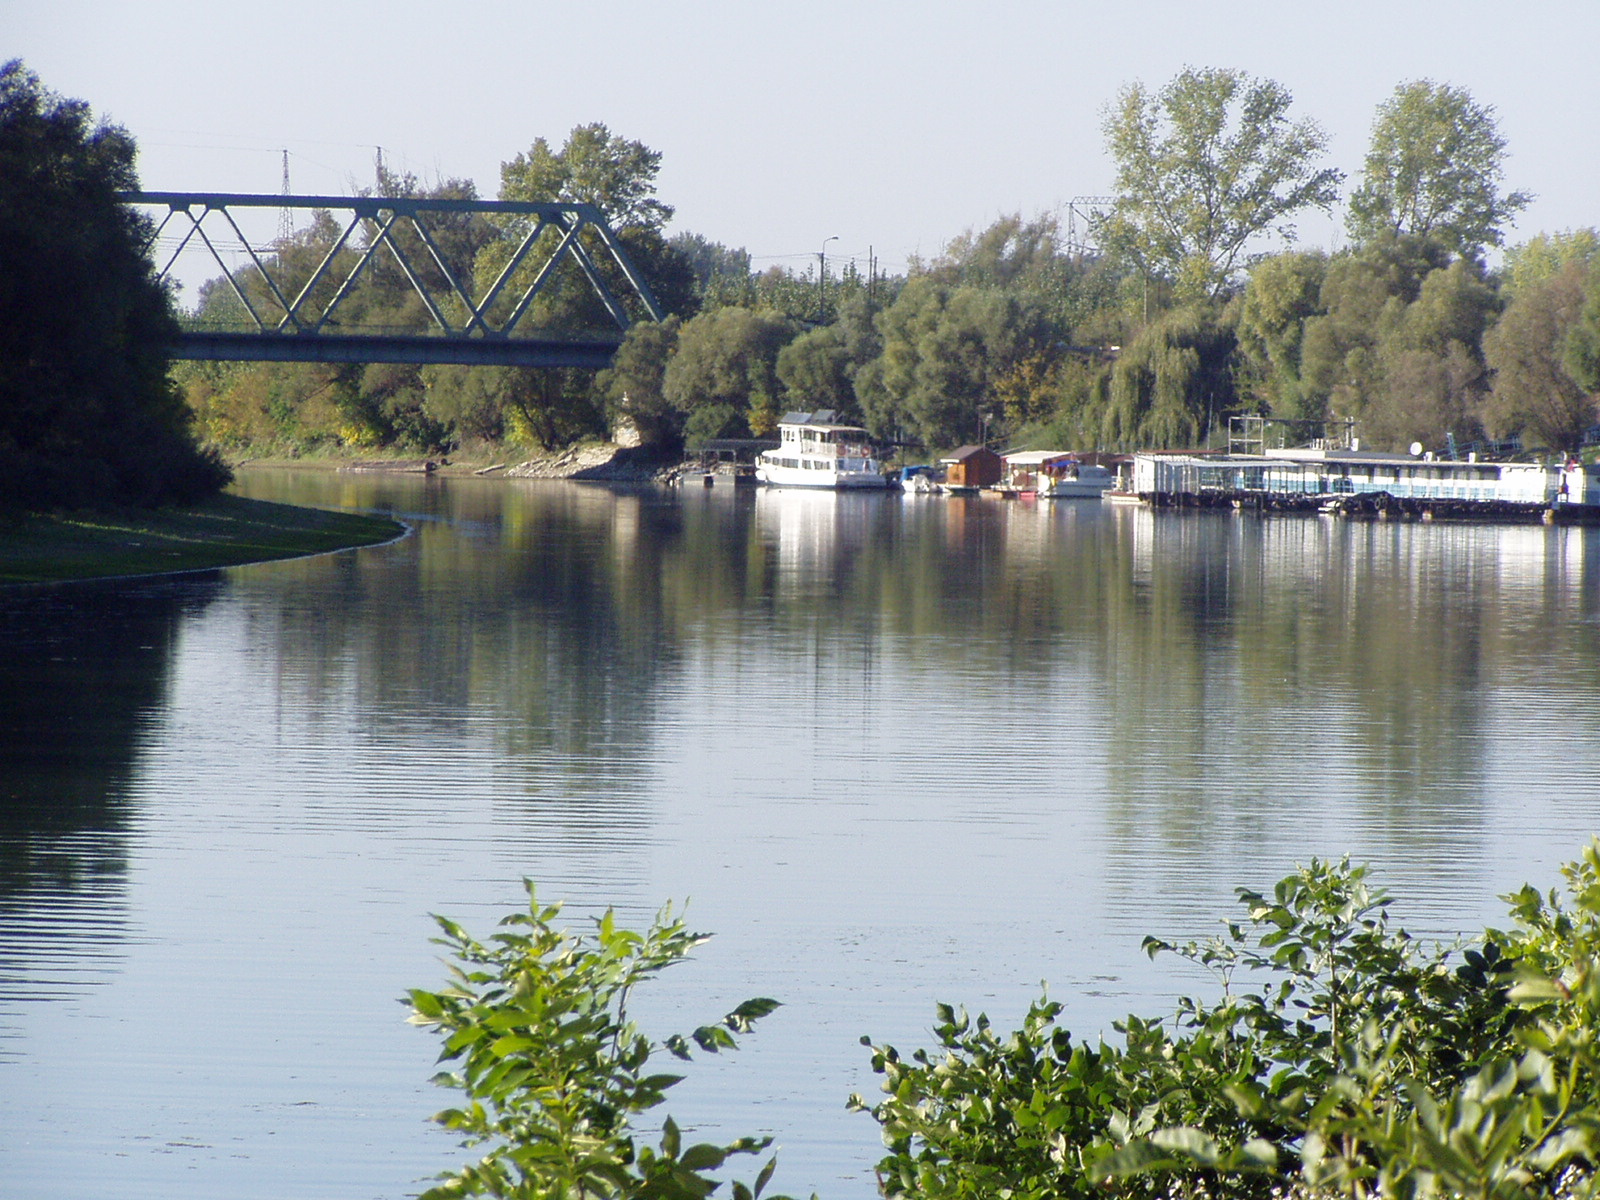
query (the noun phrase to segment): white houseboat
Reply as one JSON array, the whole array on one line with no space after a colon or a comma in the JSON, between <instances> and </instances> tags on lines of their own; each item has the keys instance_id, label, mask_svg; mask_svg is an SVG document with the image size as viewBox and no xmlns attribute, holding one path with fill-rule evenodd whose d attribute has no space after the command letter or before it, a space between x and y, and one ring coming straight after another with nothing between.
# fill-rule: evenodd
<instances>
[{"instance_id":1,"label":"white houseboat","mask_svg":"<svg viewBox=\"0 0 1600 1200\"><path fill-rule=\"evenodd\" d=\"M1580 464L1521 463L1439 459L1432 454L1407 456L1351 449L1287 448L1258 454L1138 453L1133 458L1131 489L1141 496L1192 496L1219 493L1333 497L1383 493L1402 500L1444 500L1489 501L1523 505L1600 505L1600 472Z\"/></svg>"},{"instance_id":2,"label":"white houseboat","mask_svg":"<svg viewBox=\"0 0 1600 1200\"><path fill-rule=\"evenodd\" d=\"M761 453L756 462L757 481L774 486L836 489L885 488L891 485L881 463L875 458L870 434L861 427L835 423L835 411L825 410L812 413L797 412L786 414L778 424L780 445Z\"/></svg>"}]
</instances>

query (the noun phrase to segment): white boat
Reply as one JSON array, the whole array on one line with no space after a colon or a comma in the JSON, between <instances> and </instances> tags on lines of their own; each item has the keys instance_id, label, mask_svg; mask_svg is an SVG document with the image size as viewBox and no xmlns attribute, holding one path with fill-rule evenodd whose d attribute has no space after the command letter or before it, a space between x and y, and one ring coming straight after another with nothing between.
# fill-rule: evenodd
<instances>
[{"instance_id":1,"label":"white boat","mask_svg":"<svg viewBox=\"0 0 1600 1200\"><path fill-rule=\"evenodd\" d=\"M898 476L899 487L906 496L918 495L939 495L940 488L934 467L927 465L909 465L901 469Z\"/></svg>"},{"instance_id":2,"label":"white boat","mask_svg":"<svg viewBox=\"0 0 1600 1200\"><path fill-rule=\"evenodd\" d=\"M1041 498L1058 499L1100 499L1115 486L1116 476L1105 467L1092 464L1079 463L1051 477L1048 487L1042 487L1038 494Z\"/></svg>"},{"instance_id":3,"label":"white boat","mask_svg":"<svg viewBox=\"0 0 1600 1200\"><path fill-rule=\"evenodd\" d=\"M881 463L874 456L871 436L863 427L834 423L836 413L830 409L811 413L787 413L778 423L780 446L760 453L756 465L757 480L771 486L835 489L886 488L891 485Z\"/></svg>"},{"instance_id":4,"label":"white boat","mask_svg":"<svg viewBox=\"0 0 1600 1200\"><path fill-rule=\"evenodd\" d=\"M1058 451L1022 451L1004 456L1005 474L999 488L1018 494L1031 494L1048 499L1100 498L1115 485L1115 475L1102 466L1080 462L1074 454Z\"/></svg>"}]
</instances>

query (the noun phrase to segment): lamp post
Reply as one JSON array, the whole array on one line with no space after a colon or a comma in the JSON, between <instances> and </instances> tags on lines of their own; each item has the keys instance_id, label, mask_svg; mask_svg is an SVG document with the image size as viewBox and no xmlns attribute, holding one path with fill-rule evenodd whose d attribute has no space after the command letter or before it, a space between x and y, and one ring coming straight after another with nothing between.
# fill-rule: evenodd
<instances>
[{"instance_id":1,"label":"lamp post","mask_svg":"<svg viewBox=\"0 0 1600 1200\"><path fill-rule=\"evenodd\" d=\"M825 294L825 256L827 243L839 239L837 234L825 239L819 252L819 306L818 325L826 325Z\"/></svg>"}]
</instances>

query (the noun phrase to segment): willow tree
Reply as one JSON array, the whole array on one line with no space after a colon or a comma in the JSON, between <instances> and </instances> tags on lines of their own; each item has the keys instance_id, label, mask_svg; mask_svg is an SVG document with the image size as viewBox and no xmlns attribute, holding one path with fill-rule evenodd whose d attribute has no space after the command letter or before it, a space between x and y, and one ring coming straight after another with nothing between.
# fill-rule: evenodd
<instances>
[{"instance_id":1,"label":"willow tree","mask_svg":"<svg viewBox=\"0 0 1600 1200\"><path fill-rule=\"evenodd\" d=\"M1125 86L1103 117L1106 147L1115 165L1117 199L1098 227L1103 244L1150 275L1171 279L1180 300L1217 299L1248 261L1253 247L1269 234L1292 241L1292 216L1308 208L1327 210L1337 197L1341 173L1315 165L1327 146L1327 136L1314 120L1291 120L1292 95L1277 82L1254 78L1239 70L1188 68L1155 94L1137 82Z\"/></svg>"}]
</instances>

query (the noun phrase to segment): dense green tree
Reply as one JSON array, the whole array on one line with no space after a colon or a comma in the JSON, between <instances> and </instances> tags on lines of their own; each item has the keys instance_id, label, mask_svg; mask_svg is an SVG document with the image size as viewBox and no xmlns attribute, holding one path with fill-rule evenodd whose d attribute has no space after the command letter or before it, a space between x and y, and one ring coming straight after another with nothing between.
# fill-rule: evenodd
<instances>
[{"instance_id":1,"label":"dense green tree","mask_svg":"<svg viewBox=\"0 0 1600 1200\"><path fill-rule=\"evenodd\" d=\"M1315 251L1287 253L1266 258L1255 264L1238 305L1236 328L1241 398L1273 416L1292 419L1317 419L1323 416L1322 405L1309 394L1301 373L1301 351L1307 321L1320 312L1320 295L1328 266L1327 256Z\"/></svg>"},{"instance_id":2,"label":"dense green tree","mask_svg":"<svg viewBox=\"0 0 1600 1200\"><path fill-rule=\"evenodd\" d=\"M754 300L750 254L747 250L731 248L698 234L682 232L673 236L669 243L684 262L692 278L698 307L720 307L730 304L751 304Z\"/></svg>"},{"instance_id":3,"label":"dense green tree","mask_svg":"<svg viewBox=\"0 0 1600 1200\"><path fill-rule=\"evenodd\" d=\"M1500 192L1506 142L1499 132L1492 107L1478 104L1466 90L1424 80L1404 83L1378 108L1361 183L1350 195L1347 224L1352 237L1360 244L1385 235L1429 236L1457 255L1478 257L1486 246L1500 246L1505 226L1532 198L1524 192Z\"/></svg>"},{"instance_id":4,"label":"dense green tree","mask_svg":"<svg viewBox=\"0 0 1600 1200\"><path fill-rule=\"evenodd\" d=\"M485 368L453 364L424 366L422 373L424 393L423 408L425 415L447 431L447 446L498 444L506 435L506 423L498 391L499 375Z\"/></svg>"},{"instance_id":5,"label":"dense green tree","mask_svg":"<svg viewBox=\"0 0 1600 1200\"><path fill-rule=\"evenodd\" d=\"M842 331L834 324L815 328L799 335L780 351L775 366L788 405L804 410L853 408L852 372L844 348Z\"/></svg>"},{"instance_id":6,"label":"dense green tree","mask_svg":"<svg viewBox=\"0 0 1600 1200\"><path fill-rule=\"evenodd\" d=\"M692 276L684 259L662 238L661 229L674 211L653 194L661 155L638 142L621 138L599 123L576 127L559 151L540 137L527 152L502 165L501 200L592 203L599 208L650 287L681 308L693 305ZM506 436L550 449L584 436L606 433L606 401L597 385L596 372L567 369L502 368L492 372L486 392L500 408L500 421ZM612 318L570 253L556 267L552 283L536 298L514 332L556 331L565 336L586 330L616 329ZM477 256L475 271L480 290L498 277L531 226L528 218L518 217L503 221L499 237L487 243ZM632 289L596 237L586 234L585 243L597 270L638 321L651 319L639 303L631 301ZM505 305L532 283L533 273L557 247L561 234L549 228L505 289Z\"/></svg>"},{"instance_id":7,"label":"dense green tree","mask_svg":"<svg viewBox=\"0 0 1600 1200\"><path fill-rule=\"evenodd\" d=\"M1569 333L1578 320L1585 298L1585 269L1579 262L1570 262L1559 273L1521 288L1494 326L1485 335L1483 344L1487 364L1493 373L1492 389L1484 407L1484 423L1491 436L1501 438L1520 433L1530 443L1556 450L1575 450L1596 419L1595 399L1565 368L1564 353Z\"/></svg>"},{"instance_id":8,"label":"dense green tree","mask_svg":"<svg viewBox=\"0 0 1600 1200\"><path fill-rule=\"evenodd\" d=\"M664 322L638 322L630 328L611 365L597 377L597 386L605 398L612 423L624 418L633 422L645 443L658 444L674 441L682 436L683 414L667 401L664 387L667 365L676 349L682 321L673 315Z\"/></svg>"},{"instance_id":9,"label":"dense green tree","mask_svg":"<svg viewBox=\"0 0 1600 1200\"><path fill-rule=\"evenodd\" d=\"M1498 312L1498 298L1477 263L1459 258L1446 267L1427 274L1416 301L1406 308L1403 319L1381 343L1379 355L1383 387L1363 415L1363 435L1377 444L1397 448L1418 440L1430 446L1443 446L1451 433L1460 441L1477 438L1489 382L1482 352L1483 335Z\"/></svg>"},{"instance_id":10,"label":"dense green tree","mask_svg":"<svg viewBox=\"0 0 1600 1200\"><path fill-rule=\"evenodd\" d=\"M1319 312L1305 319L1300 350L1300 382L1303 407L1313 415L1360 419L1384 387L1379 346L1402 323L1406 308L1420 295L1423 278L1446 265L1449 255L1433 241L1411 237L1380 239L1359 252L1337 255L1328 263L1318 302Z\"/></svg>"},{"instance_id":11,"label":"dense green tree","mask_svg":"<svg viewBox=\"0 0 1600 1200\"><path fill-rule=\"evenodd\" d=\"M0 503L37 508L102 503L153 504L194 501L219 489L229 477L220 460L197 449L191 429L191 415L168 376L168 352L178 329L171 301L145 253L150 224L118 201L117 192L137 189L134 141L122 128L93 121L88 105L51 94L19 60L0 65L0 455L7 467L0 475Z\"/></svg>"},{"instance_id":12,"label":"dense green tree","mask_svg":"<svg viewBox=\"0 0 1600 1200\"><path fill-rule=\"evenodd\" d=\"M1251 246L1266 234L1292 237L1291 217L1307 208L1327 209L1337 197L1340 173L1315 166L1328 141L1315 121L1289 119L1292 96L1282 85L1234 70L1188 68L1154 95L1138 82L1126 86L1104 116L1103 130L1116 173L1117 201L1099 228L1103 243L1145 272L1172 280L1182 301L1221 296L1248 258Z\"/></svg>"},{"instance_id":13,"label":"dense green tree","mask_svg":"<svg viewBox=\"0 0 1600 1200\"><path fill-rule=\"evenodd\" d=\"M668 402L687 415L685 431L691 445L706 438L752 434L760 436L774 429L781 404L781 387L775 368L780 350L799 332L797 324L773 312L731 306L703 313L682 325L677 350L666 367L662 392Z\"/></svg>"},{"instance_id":14,"label":"dense green tree","mask_svg":"<svg viewBox=\"0 0 1600 1200\"><path fill-rule=\"evenodd\" d=\"M1586 269L1600 260L1600 232L1591 227L1552 234L1538 234L1526 242L1506 250L1500 274L1502 295L1509 303L1526 289L1559 275L1570 265L1575 263Z\"/></svg>"},{"instance_id":15,"label":"dense green tree","mask_svg":"<svg viewBox=\"0 0 1600 1200\"><path fill-rule=\"evenodd\" d=\"M1117 322L1118 311L1125 302L1126 271L1111 259L1074 252L1066 243L1056 216L1046 213L1027 221L1019 214L1003 216L981 231L969 230L951 241L939 257L917 268L945 285L990 287L1027 294L1043 301L1063 336L1086 342L1100 341Z\"/></svg>"},{"instance_id":16,"label":"dense green tree","mask_svg":"<svg viewBox=\"0 0 1600 1200\"><path fill-rule=\"evenodd\" d=\"M933 450L979 439L985 428L1005 416L1005 388L1025 363L1056 352L1058 343L1045 308L1037 299L996 288L946 287L927 275L910 280L895 302L876 318L884 346L880 355L857 372L856 393L869 426L881 436L903 436Z\"/></svg>"},{"instance_id":17,"label":"dense green tree","mask_svg":"<svg viewBox=\"0 0 1600 1200\"><path fill-rule=\"evenodd\" d=\"M1573 379L1590 394L1600 393L1600 267L1591 267L1588 273L1585 299L1577 319L1568 331L1563 357L1564 366Z\"/></svg>"},{"instance_id":18,"label":"dense green tree","mask_svg":"<svg viewBox=\"0 0 1600 1200\"><path fill-rule=\"evenodd\" d=\"M622 138L600 122L575 127L559 152L544 137L537 138L528 151L502 165L501 198L588 203L598 206L614 228L642 228L660 231L672 217L674 209L656 198L655 189L662 155L640 142Z\"/></svg>"},{"instance_id":19,"label":"dense green tree","mask_svg":"<svg viewBox=\"0 0 1600 1200\"><path fill-rule=\"evenodd\" d=\"M856 417L855 378L859 370L881 351L881 344L863 295L857 294L847 299L833 323L806 331L785 346L776 359L776 370L790 408L809 410L830 408Z\"/></svg>"},{"instance_id":20,"label":"dense green tree","mask_svg":"<svg viewBox=\"0 0 1600 1200\"><path fill-rule=\"evenodd\" d=\"M1358 251L1337 256L1329 262L1319 299L1320 312L1304 320L1300 377L1304 400L1313 414L1358 420L1362 439L1375 447L1402 448L1414 440L1440 446L1449 433L1462 440L1475 436L1488 381L1481 350L1482 335L1498 311L1498 298L1480 263L1452 257L1443 245L1426 237L1384 237Z\"/></svg>"}]
</instances>

